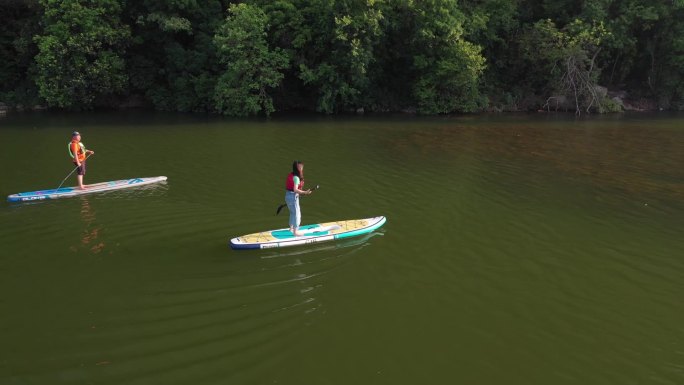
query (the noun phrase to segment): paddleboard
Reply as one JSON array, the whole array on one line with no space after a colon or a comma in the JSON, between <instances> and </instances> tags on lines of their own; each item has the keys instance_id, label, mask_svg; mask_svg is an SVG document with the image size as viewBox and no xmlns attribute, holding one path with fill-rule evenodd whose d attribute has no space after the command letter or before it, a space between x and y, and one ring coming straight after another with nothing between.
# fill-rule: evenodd
<instances>
[{"instance_id":1,"label":"paddleboard","mask_svg":"<svg viewBox=\"0 0 684 385\"><path fill-rule=\"evenodd\" d=\"M292 232L287 228L267 231L245 235L233 238L229 241L232 249L262 249L293 246L311 244L357 236L369 233L381 227L386 221L384 215L372 218L339 221L301 226L299 231L305 234L298 236L294 236Z\"/></svg>"},{"instance_id":2,"label":"paddleboard","mask_svg":"<svg viewBox=\"0 0 684 385\"><path fill-rule=\"evenodd\" d=\"M164 181L168 180L166 176L159 176L155 177L138 178L104 182L95 184L87 185L85 190L81 190L77 187L65 187L57 189L53 189L20 193L9 195L7 199L10 202L23 202L70 197L115 190L136 187Z\"/></svg>"}]
</instances>

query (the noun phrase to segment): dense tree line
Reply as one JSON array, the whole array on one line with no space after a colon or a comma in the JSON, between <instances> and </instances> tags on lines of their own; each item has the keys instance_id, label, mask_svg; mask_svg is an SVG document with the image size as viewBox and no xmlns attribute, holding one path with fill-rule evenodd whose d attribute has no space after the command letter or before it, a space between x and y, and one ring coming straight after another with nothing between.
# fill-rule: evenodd
<instances>
[{"instance_id":1,"label":"dense tree line","mask_svg":"<svg viewBox=\"0 0 684 385\"><path fill-rule=\"evenodd\" d=\"M218 0L0 0L0 102L10 105L38 105L74 110L140 104L161 110L217 112L237 116L268 114L277 110L313 110L325 113L349 111L414 111L427 114L478 111L489 109L570 108L579 112L620 110L620 99L612 99L605 89L627 93L631 98L649 100L659 108L684 110L684 0L253 0L234 2Z\"/></svg>"}]
</instances>

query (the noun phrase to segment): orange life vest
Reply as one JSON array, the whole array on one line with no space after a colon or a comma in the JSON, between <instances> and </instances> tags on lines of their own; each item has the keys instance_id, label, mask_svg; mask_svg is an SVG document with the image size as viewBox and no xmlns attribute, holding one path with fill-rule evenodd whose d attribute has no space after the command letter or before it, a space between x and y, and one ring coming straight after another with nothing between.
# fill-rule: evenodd
<instances>
[{"instance_id":1,"label":"orange life vest","mask_svg":"<svg viewBox=\"0 0 684 385\"><path fill-rule=\"evenodd\" d=\"M74 154L77 154L77 157L79 162L83 162L84 161L86 156L85 153L85 146L81 143L75 140L72 140L69 146L69 152L73 161L74 157Z\"/></svg>"}]
</instances>

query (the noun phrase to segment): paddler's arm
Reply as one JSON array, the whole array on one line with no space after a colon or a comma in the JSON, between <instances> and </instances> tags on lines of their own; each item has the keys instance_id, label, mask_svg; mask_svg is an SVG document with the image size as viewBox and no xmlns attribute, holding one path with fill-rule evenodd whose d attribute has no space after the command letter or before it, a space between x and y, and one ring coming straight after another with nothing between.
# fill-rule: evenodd
<instances>
[{"instance_id":1,"label":"paddler's arm","mask_svg":"<svg viewBox=\"0 0 684 385\"><path fill-rule=\"evenodd\" d=\"M302 190L298 189L295 185L294 190L294 192L298 194L308 195L311 194L311 190Z\"/></svg>"},{"instance_id":2,"label":"paddler's arm","mask_svg":"<svg viewBox=\"0 0 684 385\"><path fill-rule=\"evenodd\" d=\"M94 151L86 149L85 150L85 145L84 148L86 157L91 154L94 154Z\"/></svg>"},{"instance_id":3,"label":"paddler's arm","mask_svg":"<svg viewBox=\"0 0 684 385\"><path fill-rule=\"evenodd\" d=\"M311 190L301 190L298 188L299 182L299 178L295 176L294 179L294 186L293 191L298 194L308 195L311 194Z\"/></svg>"}]
</instances>

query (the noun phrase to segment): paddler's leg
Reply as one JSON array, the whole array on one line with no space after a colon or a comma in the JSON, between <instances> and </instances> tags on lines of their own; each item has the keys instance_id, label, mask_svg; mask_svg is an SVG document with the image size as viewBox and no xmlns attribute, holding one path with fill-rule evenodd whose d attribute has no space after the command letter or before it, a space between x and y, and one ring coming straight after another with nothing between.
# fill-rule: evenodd
<instances>
[{"instance_id":1,"label":"paddler's leg","mask_svg":"<svg viewBox=\"0 0 684 385\"><path fill-rule=\"evenodd\" d=\"M83 184L83 180L86 170L86 164L84 160L82 163L81 161L81 166L79 166L77 170L77 174L78 188L82 190L86 190L86 186Z\"/></svg>"},{"instance_id":2,"label":"paddler's leg","mask_svg":"<svg viewBox=\"0 0 684 385\"><path fill-rule=\"evenodd\" d=\"M289 227L290 231L293 235L297 236L296 229L297 225L296 218L296 208L295 204L296 194L287 190L285 197L285 200L288 207L289 215Z\"/></svg>"},{"instance_id":3,"label":"paddler's leg","mask_svg":"<svg viewBox=\"0 0 684 385\"><path fill-rule=\"evenodd\" d=\"M295 213L294 228L293 234L297 236L304 235L300 233L298 231L301 223L301 211L299 203L299 195L295 194L295 200L294 204L295 208L294 213Z\"/></svg>"}]
</instances>

